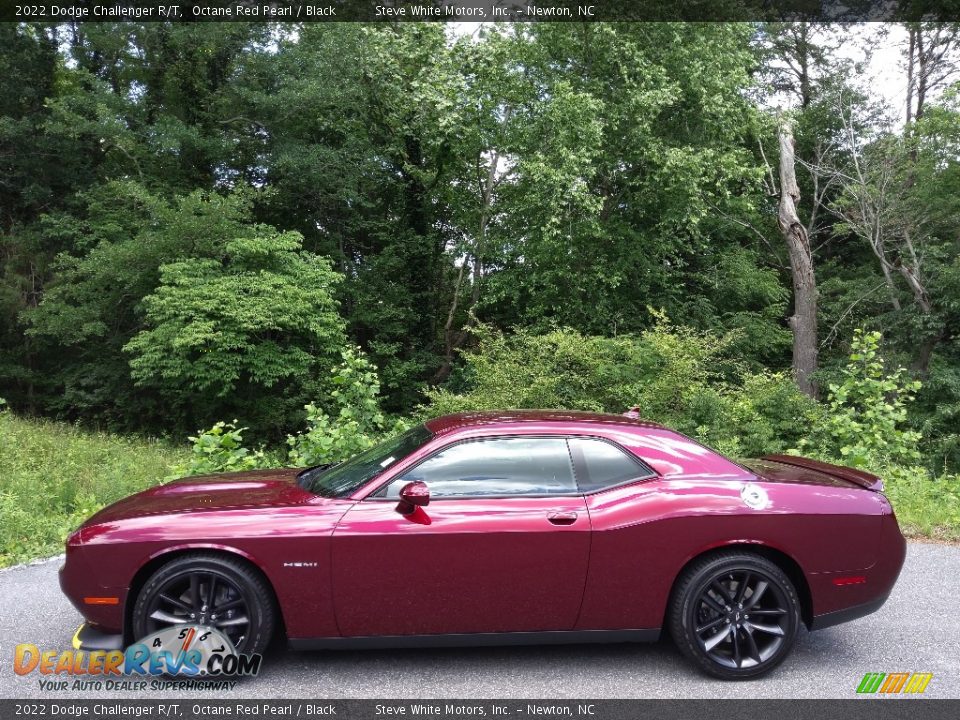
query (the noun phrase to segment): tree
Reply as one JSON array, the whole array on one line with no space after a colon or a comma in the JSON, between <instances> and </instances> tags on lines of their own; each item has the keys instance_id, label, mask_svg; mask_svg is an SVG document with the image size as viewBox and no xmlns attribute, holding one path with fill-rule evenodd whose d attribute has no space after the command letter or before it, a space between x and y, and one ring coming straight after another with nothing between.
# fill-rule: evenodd
<instances>
[{"instance_id":1,"label":"tree","mask_svg":"<svg viewBox=\"0 0 960 720\"><path fill-rule=\"evenodd\" d=\"M778 197L776 212L777 222L788 252L790 277L793 290L793 314L787 319L793 335L792 366L794 376L803 393L816 397L819 390L814 376L819 366L819 297L815 269L815 242L823 238L823 245L832 237L832 224L825 207L838 191L834 179L815 171L823 157L836 152L838 132L836 120L827 108L826 101L834 93L848 91L849 77L858 69L854 63L841 57L838 49L851 39L827 24L802 21L787 23L769 23L762 27L758 39L765 61L759 74L768 84L771 94L768 101L791 108L788 120L781 113L776 123L779 152L779 190L772 169L768 164L767 194ZM797 168L811 170L798 175ZM766 160L761 137L760 150ZM801 209L806 222L800 220Z\"/></svg>"},{"instance_id":2,"label":"tree","mask_svg":"<svg viewBox=\"0 0 960 720\"><path fill-rule=\"evenodd\" d=\"M453 370L458 352L468 340L478 319L475 311L481 303L487 275L497 268L504 244L510 241L504 235L503 220L511 185L516 182L516 169L519 146L516 139L523 133L521 109L528 105L536 91L526 80L523 50L527 44L523 34L512 30L486 29L478 40L460 39L452 50L463 68L462 86L456 102L459 129L452 137L451 154L454 159L446 200L452 233L447 252L452 257L456 275L443 328L441 364L431 379L431 386L443 382Z\"/></svg>"},{"instance_id":3,"label":"tree","mask_svg":"<svg viewBox=\"0 0 960 720\"><path fill-rule=\"evenodd\" d=\"M740 216L757 198L762 173L748 143L755 116L744 95L755 56L749 46L750 27L743 25L635 24L616 25L537 24L518 32L516 55L520 81L529 87L512 111L515 127L506 164L511 176L498 189L501 202L496 225L501 251L497 261L489 264L477 316L502 327L517 325L546 329L558 324L597 334L632 332L648 325L650 300L675 316L691 317L694 324L722 329L735 322L759 345L755 332L776 336L781 318L765 315L768 305L782 305L782 300L734 297L721 289L740 272L748 272L764 288L772 273L758 266L742 231L721 216Z\"/></svg>"},{"instance_id":4,"label":"tree","mask_svg":"<svg viewBox=\"0 0 960 720\"><path fill-rule=\"evenodd\" d=\"M36 339L25 336L21 315L38 305L51 274L52 259L64 248L62 236L44 231L37 219L45 213L55 213L69 206L76 190L96 183L99 156L95 139L78 127L68 128L57 121L56 102L63 96L90 92L90 88L78 82L77 73L67 68L58 51L57 37L41 24L0 23L0 382L7 397L19 407L33 413L42 409L47 389L42 369L43 361Z\"/></svg>"},{"instance_id":5,"label":"tree","mask_svg":"<svg viewBox=\"0 0 960 720\"><path fill-rule=\"evenodd\" d=\"M225 241L220 258L191 258L160 266L160 286L143 300L145 326L123 349L131 355L131 374L139 386L158 388L174 407L186 408L194 421L240 414L262 430L282 431L318 389L317 378L329 372L345 344L344 329L331 293L339 280L326 259L301 253L301 237L294 232L278 233L262 226L248 236Z\"/></svg>"},{"instance_id":6,"label":"tree","mask_svg":"<svg viewBox=\"0 0 960 720\"><path fill-rule=\"evenodd\" d=\"M800 389L809 396L816 397L817 387L813 375L817 368L818 347L817 324L817 292L811 248L806 228L797 215L797 205L800 195L795 173L794 142L791 126L787 120L780 125L779 138L780 158L779 162L780 198L778 213L778 223L788 248L794 292L794 312L789 321L794 336L792 365L795 378Z\"/></svg>"},{"instance_id":7,"label":"tree","mask_svg":"<svg viewBox=\"0 0 960 720\"><path fill-rule=\"evenodd\" d=\"M130 372L131 356L122 350L144 327L144 299L153 294L162 283L162 268L182 261L221 262L227 257L226 242L275 236L276 230L252 223L252 194L243 191L226 196L198 191L168 203L134 182L104 184L86 193L83 217L60 218L55 231L77 250L57 256L56 276L49 282L39 306L23 314L28 334L40 347L46 387L45 412L70 418L87 417L120 429L143 427L191 432L208 423L210 410L188 400L176 384L136 386ZM235 415L233 411L213 415L213 420Z\"/></svg>"},{"instance_id":8,"label":"tree","mask_svg":"<svg viewBox=\"0 0 960 720\"><path fill-rule=\"evenodd\" d=\"M761 26L758 40L761 47L764 61L760 68L763 78L774 92L786 95L801 112L810 109L821 93L821 87L835 76L838 64L837 51L844 42L849 42L849 36L845 37L832 26L828 24L806 21L782 23L767 23Z\"/></svg>"},{"instance_id":9,"label":"tree","mask_svg":"<svg viewBox=\"0 0 960 720\"><path fill-rule=\"evenodd\" d=\"M458 208L450 209L452 177L467 161L459 150L461 134L474 132L473 125L460 115L465 101L463 71L439 24L401 23L395 26L307 24L294 36L282 37L277 54L251 57L244 68L243 116L262 138L262 157L266 159L263 181L277 192L264 196L257 209L259 219L302 232L305 250L332 257L345 279L338 292L350 336L366 350L378 369L391 406L409 408L418 397L418 384L433 377L442 363L444 324L456 292L455 246L462 247Z\"/></svg>"},{"instance_id":10,"label":"tree","mask_svg":"<svg viewBox=\"0 0 960 720\"><path fill-rule=\"evenodd\" d=\"M928 102L933 92L949 84L950 80L956 77L960 68L957 64L956 53L960 44L960 23L914 22L906 24L908 38L905 50L907 78L906 109L906 125L922 120Z\"/></svg>"},{"instance_id":11,"label":"tree","mask_svg":"<svg viewBox=\"0 0 960 720\"><path fill-rule=\"evenodd\" d=\"M842 222L837 229L851 233L866 243L879 265L893 309L910 328L906 343L913 348L912 369L921 374L927 374L934 350L945 334L938 306L940 300L933 295L931 280L938 272L940 248L954 244L940 239L937 226L956 218L956 206L946 193L934 198L944 177L949 175L955 160L933 150L937 142L926 142L922 137L928 127L922 119L910 138L889 127L879 127L871 136L858 129L864 124L857 116L863 108L851 99L839 96L835 108L844 123L845 155L816 169L842 190L830 208ZM901 296L903 292L897 278L906 288L916 314L913 318L903 312Z\"/></svg>"}]
</instances>

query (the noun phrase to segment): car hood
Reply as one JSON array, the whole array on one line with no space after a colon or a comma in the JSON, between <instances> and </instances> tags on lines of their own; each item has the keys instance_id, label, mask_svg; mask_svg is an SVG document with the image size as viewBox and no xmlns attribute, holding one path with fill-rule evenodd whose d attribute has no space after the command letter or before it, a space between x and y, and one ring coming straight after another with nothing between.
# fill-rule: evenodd
<instances>
[{"instance_id":1,"label":"car hood","mask_svg":"<svg viewBox=\"0 0 960 720\"><path fill-rule=\"evenodd\" d=\"M102 509L86 521L85 526L143 516L197 511L230 510L263 507L280 507L302 504L317 497L297 486L296 478L301 469L277 469L231 473L185 478L152 488L130 496Z\"/></svg>"}]
</instances>

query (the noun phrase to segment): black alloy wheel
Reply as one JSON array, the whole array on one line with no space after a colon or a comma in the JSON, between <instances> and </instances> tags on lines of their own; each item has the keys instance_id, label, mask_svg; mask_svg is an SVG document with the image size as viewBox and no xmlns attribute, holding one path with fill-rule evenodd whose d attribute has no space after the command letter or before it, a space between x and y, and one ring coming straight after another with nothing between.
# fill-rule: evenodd
<instances>
[{"instance_id":1,"label":"black alloy wheel","mask_svg":"<svg viewBox=\"0 0 960 720\"><path fill-rule=\"evenodd\" d=\"M670 607L670 629L678 648L708 674L725 679L745 679L759 676L769 671L786 657L796 637L800 622L800 609L796 590L781 569L765 558L750 553L726 552L700 561L686 571L677 584Z\"/></svg>"},{"instance_id":2,"label":"black alloy wheel","mask_svg":"<svg viewBox=\"0 0 960 720\"><path fill-rule=\"evenodd\" d=\"M150 577L139 593L134 607L132 628L134 637L138 639L172 626L190 623L217 628L229 638L238 652L247 653L263 652L273 634L275 613L272 593L261 576L243 562L214 554L201 553L182 556L163 566Z\"/></svg>"}]
</instances>

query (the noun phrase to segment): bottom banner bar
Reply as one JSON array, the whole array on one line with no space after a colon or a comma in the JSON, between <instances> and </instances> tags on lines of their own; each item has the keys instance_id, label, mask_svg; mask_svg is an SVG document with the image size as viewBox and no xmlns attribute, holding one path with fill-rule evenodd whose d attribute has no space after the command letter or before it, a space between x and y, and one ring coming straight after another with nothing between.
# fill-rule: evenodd
<instances>
[{"instance_id":1,"label":"bottom banner bar","mask_svg":"<svg viewBox=\"0 0 960 720\"><path fill-rule=\"evenodd\" d=\"M960 700L923 700L912 698L869 700L600 700L583 699L543 700L409 700L405 699L359 700L298 699L292 700L196 700L192 699L134 700L0 700L0 719L17 718L180 718L188 720L219 717L334 718L364 720L380 718L401 718L408 720L482 718L579 718L585 720L636 720L642 718L661 720L681 720L738 716L775 717L779 720L818 720L840 716L845 720L898 720L908 714L912 720L954 720L960 716Z\"/></svg>"}]
</instances>

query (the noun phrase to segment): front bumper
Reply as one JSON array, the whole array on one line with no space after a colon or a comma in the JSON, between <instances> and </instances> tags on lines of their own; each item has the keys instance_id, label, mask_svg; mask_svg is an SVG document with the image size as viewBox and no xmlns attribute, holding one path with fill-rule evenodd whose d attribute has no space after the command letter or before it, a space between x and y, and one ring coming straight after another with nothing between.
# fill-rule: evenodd
<instances>
[{"instance_id":1,"label":"front bumper","mask_svg":"<svg viewBox=\"0 0 960 720\"><path fill-rule=\"evenodd\" d=\"M59 583L63 593L88 623L109 632L121 632L124 625L123 618L128 589L105 587L97 583L97 577L84 554L78 547L68 544L66 550L66 559L59 572Z\"/></svg>"},{"instance_id":2,"label":"front bumper","mask_svg":"<svg viewBox=\"0 0 960 720\"><path fill-rule=\"evenodd\" d=\"M101 651L124 650L123 634L106 632L94 624L88 622L82 624L73 636L72 645L74 649L88 651Z\"/></svg>"}]
</instances>

